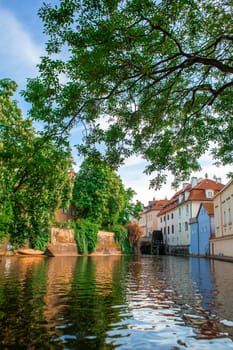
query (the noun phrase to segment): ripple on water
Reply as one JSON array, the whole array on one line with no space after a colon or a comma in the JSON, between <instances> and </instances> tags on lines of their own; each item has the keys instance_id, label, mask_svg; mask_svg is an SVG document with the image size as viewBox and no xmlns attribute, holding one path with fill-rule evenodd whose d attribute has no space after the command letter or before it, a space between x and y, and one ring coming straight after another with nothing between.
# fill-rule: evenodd
<instances>
[{"instance_id":1,"label":"ripple on water","mask_svg":"<svg viewBox=\"0 0 233 350\"><path fill-rule=\"evenodd\" d=\"M198 260L196 265L190 265L189 260L170 257L139 259L120 257L111 260L86 258L73 259L10 260L0 266L0 341L0 349L21 348L60 349L111 350L117 348L123 350L153 350L158 349L175 350L188 348L200 350L225 349L233 349L233 315L232 264L227 270L224 265L215 263L213 272L205 260L204 265Z\"/></svg>"},{"instance_id":2,"label":"ripple on water","mask_svg":"<svg viewBox=\"0 0 233 350\"><path fill-rule=\"evenodd\" d=\"M128 318L124 319L117 323L111 324L111 328L107 334L107 342L118 348L123 350L134 349L151 349L173 349L190 348L198 350L203 349L233 349L233 344L231 340L226 338L227 335L219 334L219 339L216 333L214 338L212 337L204 339L199 338L195 329L191 323L189 325L186 323L184 318L179 315L179 309L170 309L169 313L164 310L159 310L147 308L132 308L128 314ZM186 315L186 317L195 321L197 325L200 320L204 322L206 318L196 317L193 315Z\"/></svg>"}]
</instances>

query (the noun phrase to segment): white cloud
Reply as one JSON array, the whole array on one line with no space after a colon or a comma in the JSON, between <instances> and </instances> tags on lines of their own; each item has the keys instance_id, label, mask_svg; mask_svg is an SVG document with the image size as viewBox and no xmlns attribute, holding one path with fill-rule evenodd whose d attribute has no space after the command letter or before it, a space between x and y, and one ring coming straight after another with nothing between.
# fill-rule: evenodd
<instances>
[{"instance_id":1,"label":"white cloud","mask_svg":"<svg viewBox=\"0 0 233 350\"><path fill-rule=\"evenodd\" d=\"M130 157L125 161L125 163L122 167L122 169L133 166L141 166L145 167L147 163L139 154L139 156L135 155Z\"/></svg>"},{"instance_id":2,"label":"white cloud","mask_svg":"<svg viewBox=\"0 0 233 350\"><path fill-rule=\"evenodd\" d=\"M0 43L0 59L1 63L0 68L0 78L10 78L16 81L20 85L25 85L25 77L30 77L36 73L36 64L39 64L40 57L43 53L42 47L34 42L30 34L22 24L17 19L11 12L7 10L0 6L0 34L1 38Z\"/></svg>"},{"instance_id":3,"label":"white cloud","mask_svg":"<svg viewBox=\"0 0 233 350\"><path fill-rule=\"evenodd\" d=\"M125 164L119 169L118 173L122 180L124 185L126 188L131 187L136 193L134 200L140 200L145 206L150 200L157 199L163 199L166 197L171 198L174 192L170 187L171 183L170 179L168 178L167 184L163 186L162 190L156 191L153 189L149 189L150 180L154 176L149 176L144 173L143 172L146 166L147 162L140 156L133 156L126 160Z\"/></svg>"}]
</instances>

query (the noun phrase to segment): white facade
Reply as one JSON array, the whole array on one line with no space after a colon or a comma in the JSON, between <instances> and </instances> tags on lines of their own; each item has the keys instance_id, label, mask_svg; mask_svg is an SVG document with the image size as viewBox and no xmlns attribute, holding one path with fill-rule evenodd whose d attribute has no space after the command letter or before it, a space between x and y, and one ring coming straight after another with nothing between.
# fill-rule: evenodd
<instances>
[{"instance_id":1,"label":"white facade","mask_svg":"<svg viewBox=\"0 0 233 350\"><path fill-rule=\"evenodd\" d=\"M143 236L146 237L151 237L154 230L159 230L158 216L157 215L161 209L168 201L169 200L154 200L149 202L147 207L145 209L140 215L139 224L140 226L143 230Z\"/></svg>"},{"instance_id":2,"label":"white facade","mask_svg":"<svg viewBox=\"0 0 233 350\"><path fill-rule=\"evenodd\" d=\"M190 219L196 217L201 203L212 201L215 193L219 192L224 186L218 182L206 178L198 180L196 178L192 178L191 184L183 183L183 189L177 192L158 215L159 219L159 227L162 231L164 238L164 240L170 250L176 247L182 249L187 253L189 252L190 242L190 224L189 226Z\"/></svg>"},{"instance_id":3,"label":"white facade","mask_svg":"<svg viewBox=\"0 0 233 350\"><path fill-rule=\"evenodd\" d=\"M164 241L167 245L176 246L177 244L177 237L176 233L177 221L177 213L176 209L172 210L168 211L170 212L165 213L159 217L159 229L162 231L163 235Z\"/></svg>"},{"instance_id":4,"label":"white facade","mask_svg":"<svg viewBox=\"0 0 233 350\"><path fill-rule=\"evenodd\" d=\"M189 246L190 242L190 229L189 222L191 218L196 217L197 214L201 203L203 201L191 201L191 200L184 203L181 203L177 208L178 215L176 216L178 217L177 222L177 229L178 227L177 233L178 237L177 238L178 245L185 246Z\"/></svg>"}]
</instances>

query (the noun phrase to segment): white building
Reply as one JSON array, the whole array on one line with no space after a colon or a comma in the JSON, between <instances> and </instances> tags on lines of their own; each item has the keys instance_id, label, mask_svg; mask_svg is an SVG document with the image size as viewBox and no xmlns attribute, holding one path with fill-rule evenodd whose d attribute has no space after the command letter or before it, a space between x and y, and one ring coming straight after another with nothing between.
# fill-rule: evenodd
<instances>
[{"instance_id":1,"label":"white building","mask_svg":"<svg viewBox=\"0 0 233 350\"><path fill-rule=\"evenodd\" d=\"M151 237L153 231L159 230L158 217L157 215L163 207L164 205L168 203L168 200L164 199L165 200L157 200L149 201L148 205L144 208L144 210L140 215L139 224L143 230L144 234L143 233L143 237Z\"/></svg>"},{"instance_id":2,"label":"white building","mask_svg":"<svg viewBox=\"0 0 233 350\"><path fill-rule=\"evenodd\" d=\"M183 184L183 189L177 192L163 209L158 214L160 226L164 236L164 240L167 246L168 252L172 253L175 252L187 254L189 253L190 243L190 231L189 222L191 218L196 217L198 211L201 203L212 201L215 194L221 190L224 186L218 181L211 180L207 178L198 180L197 178L193 177L190 183Z\"/></svg>"}]
</instances>

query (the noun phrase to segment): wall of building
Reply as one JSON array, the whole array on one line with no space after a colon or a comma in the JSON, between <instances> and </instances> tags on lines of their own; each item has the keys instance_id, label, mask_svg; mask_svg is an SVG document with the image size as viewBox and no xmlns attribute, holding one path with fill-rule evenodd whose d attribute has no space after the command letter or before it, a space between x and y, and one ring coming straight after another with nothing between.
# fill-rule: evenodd
<instances>
[{"instance_id":1,"label":"wall of building","mask_svg":"<svg viewBox=\"0 0 233 350\"><path fill-rule=\"evenodd\" d=\"M233 235L233 181L231 181L214 199L215 224L216 228L216 237L220 237L228 235Z\"/></svg>"},{"instance_id":2,"label":"wall of building","mask_svg":"<svg viewBox=\"0 0 233 350\"><path fill-rule=\"evenodd\" d=\"M72 205L71 207L67 209L65 208L59 208L55 213L55 221L58 222L65 222L69 221L74 220L75 216L75 209Z\"/></svg>"},{"instance_id":3,"label":"wall of building","mask_svg":"<svg viewBox=\"0 0 233 350\"><path fill-rule=\"evenodd\" d=\"M223 190L216 195L214 199L215 228L215 238L211 239L210 246L211 250L210 251L211 255L216 255L233 256L233 179L223 188Z\"/></svg>"},{"instance_id":4,"label":"wall of building","mask_svg":"<svg viewBox=\"0 0 233 350\"><path fill-rule=\"evenodd\" d=\"M203 206L202 205L198 216L199 240L198 238L199 244L199 254L202 255L209 255L210 250L209 249L210 229L210 218L208 214Z\"/></svg>"},{"instance_id":5,"label":"wall of building","mask_svg":"<svg viewBox=\"0 0 233 350\"><path fill-rule=\"evenodd\" d=\"M210 254L213 255L227 256L232 257L233 255L233 236L225 236L227 237L222 237L218 239L211 239L210 244Z\"/></svg>"}]
</instances>

